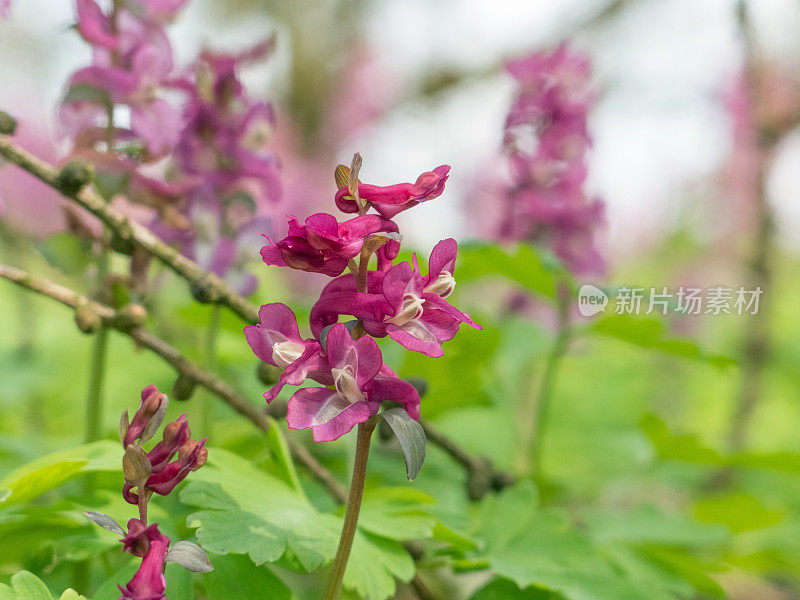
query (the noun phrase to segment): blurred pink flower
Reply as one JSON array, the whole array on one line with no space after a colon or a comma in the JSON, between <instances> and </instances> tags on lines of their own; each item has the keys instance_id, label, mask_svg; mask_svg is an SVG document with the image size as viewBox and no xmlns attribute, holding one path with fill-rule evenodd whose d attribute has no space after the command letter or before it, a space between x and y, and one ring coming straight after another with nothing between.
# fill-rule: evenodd
<instances>
[{"instance_id":1,"label":"blurred pink flower","mask_svg":"<svg viewBox=\"0 0 800 600\"><path fill-rule=\"evenodd\" d=\"M151 155L163 155L177 142L180 129L180 110L159 95L171 76L173 65L171 45L161 22L148 18L148 12L134 14L127 9L118 10L114 15L106 14L94 0L76 0L78 30L82 36L94 48L92 65L79 70L71 77L63 105L61 119L65 135L77 135L78 131L96 126L108 103L127 105L130 109L130 129L134 136L143 141Z\"/></svg>"},{"instance_id":2,"label":"blurred pink flower","mask_svg":"<svg viewBox=\"0 0 800 600\"><path fill-rule=\"evenodd\" d=\"M585 155L591 143L585 118L593 100L589 85L591 70L588 58L563 44L554 49L533 54L508 62L507 70L517 82L518 91L506 120L503 140L504 150L511 170L512 182L500 188L500 221L496 234L502 240L535 242L548 247L576 273L600 273L604 267L604 261L596 247L595 238L597 228L603 223L604 208L600 201L587 199L583 189L587 173Z\"/></svg>"},{"instance_id":3,"label":"blurred pink flower","mask_svg":"<svg viewBox=\"0 0 800 600\"><path fill-rule=\"evenodd\" d=\"M6 207L0 219L22 233L39 238L43 237L64 229L66 223L61 196L51 187L43 183L33 176L13 165L2 165L0 169L0 202ZM11 112L19 117L14 141L29 152L50 163L58 163L58 153L54 136L47 125L48 121L44 115L29 112L30 107L18 107L10 106Z\"/></svg>"}]
</instances>

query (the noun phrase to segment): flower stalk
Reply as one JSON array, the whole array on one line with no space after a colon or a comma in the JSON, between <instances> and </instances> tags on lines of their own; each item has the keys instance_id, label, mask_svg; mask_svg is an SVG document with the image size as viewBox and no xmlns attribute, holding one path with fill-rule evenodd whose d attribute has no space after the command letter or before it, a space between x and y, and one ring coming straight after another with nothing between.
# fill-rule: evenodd
<instances>
[{"instance_id":1,"label":"flower stalk","mask_svg":"<svg viewBox=\"0 0 800 600\"><path fill-rule=\"evenodd\" d=\"M371 437L380 416L374 416L367 421L358 425L353 474L349 494L341 537L330 575L323 596L323 600L335 600L339 596L345 571L352 548L362 502Z\"/></svg>"},{"instance_id":2,"label":"flower stalk","mask_svg":"<svg viewBox=\"0 0 800 600\"><path fill-rule=\"evenodd\" d=\"M543 447L545 433L548 426L554 388L560 365L569 344L570 335L569 318L569 298L566 288L562 287L559 291L556 337L545 364L536 401L536 411L530 455L531 459L531 469L536 476L541 476Z\"/></svg>"}]
</instances>

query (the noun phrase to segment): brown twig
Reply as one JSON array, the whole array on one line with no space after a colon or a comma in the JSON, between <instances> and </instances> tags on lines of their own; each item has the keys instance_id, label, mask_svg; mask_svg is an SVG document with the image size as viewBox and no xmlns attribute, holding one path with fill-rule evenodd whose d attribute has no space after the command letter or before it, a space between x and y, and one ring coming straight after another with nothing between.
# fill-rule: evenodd
<instances>
[{"instance_id":1,"label":"brown twig","mask_svg":"<svg viewBox=\"0 0 800 600\"><path fill-rule=\"evenodd\" d=\"M776 142L776 137L763 129L754 121L751 125L757 132L757 163L755 201L757 223L747 275L750 289L761 289L761 302L758 312L751 315L743 343L741 383L729 435L729 447L732 452L740 451L746 444L747 430L762 394L763 374L769 358L771 339L769 328L768 298L771 279L772 240L774 231L774 214L767 198L766 179L770 156ZM756 72L757 64L752 28L749 18L747 1L740 0L737 6L737 14L744 50L744 71L746 92L750 98L751 111L757 106L759 89Z\"/></svg>"},{"instance_id":2,"label":"brown twig","mask_svg":"<svg viewBox=\"0 0 800 600\"><path fill-rule=\"evenodd\" d=\"M118 330L133 339L139 346L147 348L168 363L181 375L186 376L218 397L236 412L251 421L259 429L266 432L271 424L264 414L243 398L229 385L217 377L188 360L173 346L140 326L132 325L129 312L119 311L89 299L67 288L48 280L34 277L16 268L0 264L0 277L28 289L49 297L77 311L85 322L96 316L103 325ZM345 502L348 490L304 447L287 438L287 443L295 459L307 468L338 501Z\"/></svg>"},{"instance_id":3,"label":"brown twig","mask_svg":"<svg viewBox=\"0 0 800 600\"><path fill-rule=\"evenodd\" d=\"M0 156L24 169L97 217L117 235L119 239L125 242L133 242L158 259L190 284L195 298L202 301L221 304L228 307L248 323L258 322L258 308L239 295L217 276L181 254L174 248L164 243L148 228L133 221L105 201L91 185L77 186L58 177L62 172L16 145L7 137L0 134Z\"/></svg>"}]
</instances>

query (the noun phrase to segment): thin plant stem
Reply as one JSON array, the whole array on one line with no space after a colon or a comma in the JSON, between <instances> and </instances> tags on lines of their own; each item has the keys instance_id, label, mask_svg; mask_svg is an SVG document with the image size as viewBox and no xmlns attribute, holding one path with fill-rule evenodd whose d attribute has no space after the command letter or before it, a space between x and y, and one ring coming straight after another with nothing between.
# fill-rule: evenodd
<instances>
[{"instance_id":1,"label":"thin plant stem","mask_svg":"<svg viewBox=\"0 0 800 600\"><path fill-rule=\"evenodd\" d=\"M537 476L541 476L544 441L545 433L548 426L553 393L561 361L566 353L570 338L569 317L569 296L563 288L559 290L557 334L543 370L536 402L534 428L530 451L533 473Z\"/></svg>"},{"instance_id":2,"label":"thin plant stem","mask_svg":"<svg viewBox=\"0 0 800 600\"><path fill-rule=\"evenodd\" d=\"M219 330L221 314L221 305L215 304L211 307L211 311L204 341L204 352L203 367L209 371L216 372L217 354L217 342ZM210 393L203 391L200 398L201 414L201 424L203 435L208 436L212 435L213 421L213 397Z\"/></svg>"},{"instance_id":3,"label":"thin plant stem","mask_svg":"<svg viewBox=\"0 0 800 600\"><path fill-rule=\"evenodd\" d=\"M750 125L757 133L757 165L755 195L756 216L757 222L749 264L748 275L750 289L760 289L762 293L759 310L751 316L743 341L741 382L729 434L729 450L737 453L745 447L750 423L763 393L763 375L769 361L771 342L768 307L768 298L772 276L771 262L773 251L774 215L767 197L766 181L769 161L776 139L760 129L758 123L752 121ZM745 84L751 107L757 104L759 90L755 75L756 66L755 45L746 0L739 0L737 7L739 26L744 46L745 62Z\"/></svg>"},{"instance_id":4,"label":"thin plant stem","mask_svg":"<svg viewBox=\"0 0 800 600\"><path fill-rule=\"evenodd\" d=\"M85 438L87 443L97 441L101 437L103 418L103 387L105 375L108 340L108 328L102 323L94 337L92 348L86 410L86 434ZM101 248L97 258L97 282L99 286L103 286L108 273L109 258L107 252Z\"/></svg>"},{"instance_id":5,"label":"thin plant stem","mask_svg":"<svg viewBox=\"0 0 800 600\"><path fill-rule=\"evenodd\" d=\"M364 489L371 436L376 426L378 417L376 416L358 425L355 459L352 478L342 532L332 571L329 577L322 600L336 600L340 592L343 578L352 547L360 511Z\"/></svg>"}]
</instances>

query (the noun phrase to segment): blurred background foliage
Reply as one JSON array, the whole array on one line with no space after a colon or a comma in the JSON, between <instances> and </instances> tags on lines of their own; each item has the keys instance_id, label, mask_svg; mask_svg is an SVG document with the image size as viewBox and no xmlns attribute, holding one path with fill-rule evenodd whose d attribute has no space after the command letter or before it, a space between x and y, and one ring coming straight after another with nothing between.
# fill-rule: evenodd
<instances>
[{"instance_id":1,"label":"blurred background foliage","mask_svg":"<svg viewBox=\"0 0 800 600\"><path fill-rule=\"evenodd\" d=\"M766 297L770 349L743 447L732 447L730 438L747 358L744 342L752 321L739 315L619 319L610 314L575 322L567 354L560 362L543 438L533 445L532 401L555 340L555 288L564 274L543 251L462 243L454 301L485 328L461 331L436 361L384 343L384 360L402 376L427 380L422 415L474 457L485 457L517 479L514 485L471 502L468 472L432 443L423 470L413 484L406 482L399 448L383 436L370 461L365 507L345 584L347 598L413 598L407 583L416 572L437 598L536 600L730 599L788 600L800 598L800 370L800 329L796 198L797 134L791 123L776 146L767 187L777 222ZM279 49L270 66L246 73L254 95L271 98L278 108L277 152L284 163L287 192L299 215L328 207L334 193L332 167L358 149L376 175L404 179L438 161L455 165L446 195L400 222L412 247L426 257L433 240L456 233L461 241L480 234L481 211L469 200L496 152L509 86L498 68L504 57L570 36L595 57L602 100L593 118L592 185L609 205L608 286L740 285L748 281L747 260L758 227L751 211L734 202L728 178L732 144L722 98L740 66L734 3L620 1L555 3L408 2L251 0L219 3L197 1L176 28L176 49L189 55L202 38L227 45L275 31ZM1 598L44 598L71 586L95 600L113 599L135 566L119 551L115 537L88 524L80 512L99 509L124 522L130 510L119 497L118 417L149 383L170 391L177 376L172 368L112 331L102 419L103 441L84 447L90 337L78 332L70 310L8 284L0 286L0 549ZM347 481L353 439L314 445L306 432L288 431L280 419L287 392L268 408L282 434L263 434L217 401L205 422L199 390L188 401L170 403L168 420L184 412L210 430L209 467L192 475L179 496L153 504L153 518L171 538L196 538L211 555L215 573L191 576L170 564L167 573L169 599L317 598L340 528L341 512L323 488L288 459L281 435L301 440L342 481ZM18 3L19 22L2 25L0 45L8 108L19 116L23 133L53 106L77 51L51 56L70 36L65 31L43 42L41 31L69 23L69 9L35 23L31 1ZM0 189L10 212L0 224L0 260L89 293L92 279L82 250L48 236L61 225L52 200L11 182L9 165L0 172ZM203 331L212 308L194 302L185 284L154 264L159 290L149 304L148 326L199 364L206 360ZM265 390L238 318L223 310L217 346L217 372L256 406ZM760 54L797 76L796 26L800 7L789 1L753 6ZM285 302L301 313L309 308L319 281L253 265L260 282L253 302ZM357 52L377 57L372 87L346 83ZM347 103L376 110L376 117L348 125ZM416 564L401 543L420 540L426 552ZM486 11L504 13L475 27ZM19 113L32 91L31 116ZM124 272L127 264L117 256L112 270ZM636 63L637 42L650 48ZM521 294L523 310L508 310Z\"/></svg>"}]
</instances>

